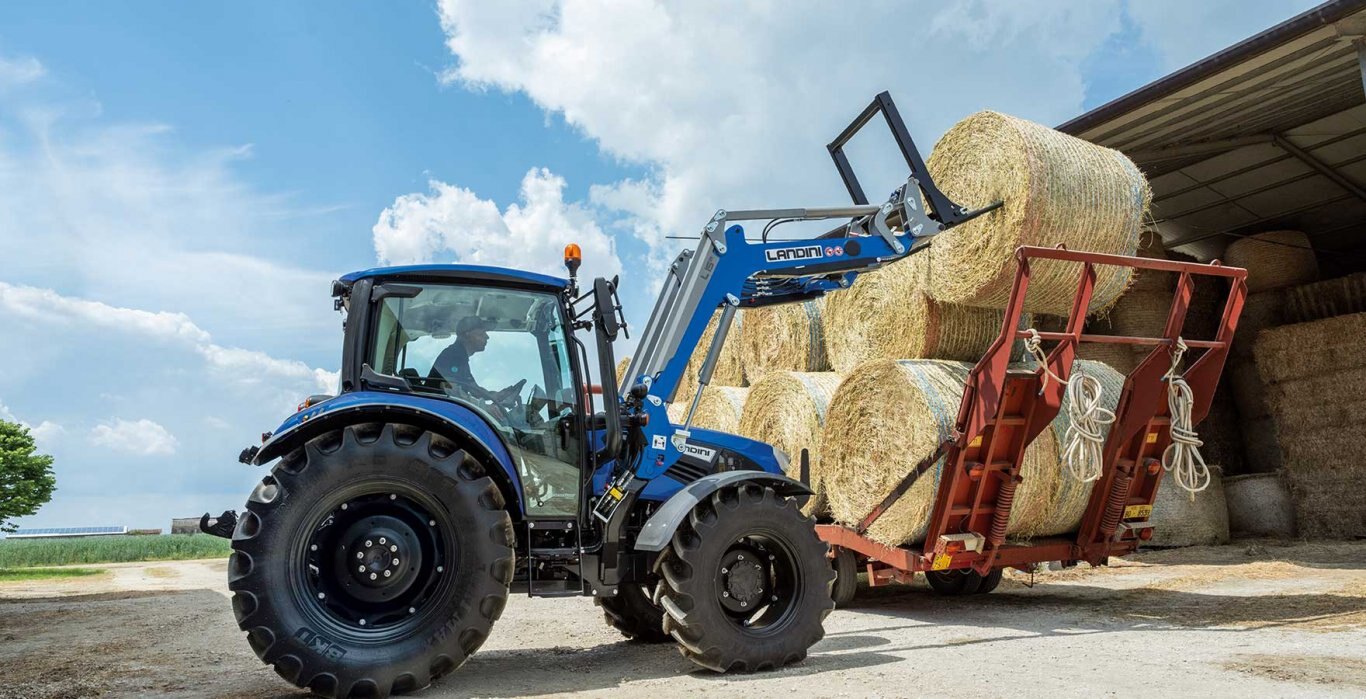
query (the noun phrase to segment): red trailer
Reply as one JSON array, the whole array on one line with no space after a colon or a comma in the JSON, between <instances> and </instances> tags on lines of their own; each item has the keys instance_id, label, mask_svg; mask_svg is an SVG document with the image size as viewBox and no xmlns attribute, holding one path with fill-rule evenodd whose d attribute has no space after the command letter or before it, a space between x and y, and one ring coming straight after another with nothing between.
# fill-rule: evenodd
<instances>
[{"instance_id":1,"label":"red trailer","mask_svg":"<svg viewBox=\"0 0 1366 699\"><path fill-rule=\"evenodd\" d=\"M958 594L991 591L1006 567L1025 569L1044 562L1105 564L1110 556L1129 554L1153 534L1148 520L1164 473L1160 458L1172 440L1166 373L1173 369L1173 353L1183 346L1195 357L1181 374L1192 391L1191 422L1197 425L1208 412L1244 304L1246 270L1226 266L1023 246L1016 251L1018 269L1000 335L969 376L952 437L908 471L901 483L856 526L818 525L819 536L830 544L837 569L847 577L865 563L870 585L909 581L915 572L924 572L937 591ZM1153 347L1151 352L1128 374L1102 454L1101 472L1078 531L1070 535L1035 539L1027 543L1007 542L1006 532L1025 448L1058 414L1079 342L1102 342ZM1083 327L1099 264L1178 274L1171 310L1162 337L1107 336L1084 334ZM1063 332L1037 332L1018 329L1030 280L1030 263L1038 259L1076 262L1079 280L1071 313ZM944 462L924 543L900 547L883 545L864 536L870 526L942 457ZM1222 278L1228 285L1227 299L1215 338L1184 339L1182 331L1195 283L1216 284ZM1029 372L1009 368L1014 342L1032 337L1054 343L1045 365ZM852 578L837 583L837 596L853 596Z\"/></svg>"}]
</instances>

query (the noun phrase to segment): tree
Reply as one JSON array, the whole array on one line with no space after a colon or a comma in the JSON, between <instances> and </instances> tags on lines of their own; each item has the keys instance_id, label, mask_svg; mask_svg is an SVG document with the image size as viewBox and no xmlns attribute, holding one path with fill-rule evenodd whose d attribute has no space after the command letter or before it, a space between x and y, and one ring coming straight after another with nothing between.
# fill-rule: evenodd
<instances>
[{"instance_id":1,"label":"tree","mask_svg":"<svg viewBox=\"0 0 1366 699\"><path fill-rule=\"evenodd\" d=\"M11 532L18 528L9 522L18 517L34 514L40 507L51 499L56 485L52 469L53 457L36 453L36 445L27 427L10 422L0 421L0 531Z\"/></svg>"}]
</instances>

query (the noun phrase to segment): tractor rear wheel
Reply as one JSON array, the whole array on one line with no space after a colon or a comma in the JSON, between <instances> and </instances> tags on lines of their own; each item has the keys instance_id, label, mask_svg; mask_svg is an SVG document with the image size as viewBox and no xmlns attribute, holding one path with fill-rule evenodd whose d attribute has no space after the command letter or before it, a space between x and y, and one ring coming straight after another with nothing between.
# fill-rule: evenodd
<instances>
[{"instance_id":1,"label":"tractor rear wheel","mask_svg":"<svg viewBox=\"0 0 1366 699\"><path fill-rule=\"evenodd\" d=\"M678 529L655 566L662 578L659 599L665 613L662 627L679 643L682 654L694 663L717 672L765 670L781 667L804 659L809 648L824 637L823 620L834 607L830 592L835 572L827 560L827 545L817 537L812 519L802 515L794 500L778 496L773 489L747 483L738 487L722 489L697 505Z\"/></svg>"},{"instance_id":2,"label":"tractor rear wheel","mask_svg":"<svg viewBox=\"0 0 1366 699\"><path fill-rule=\"evenodd\" d=\"M378 696L416 691L461 665L481 645L504 608L513 571L513 530L500 492L478 459L449 439L409 425L366 423L319 435L283 457L252 493L233 536L228 580L236 619L256 654L289 682L329 697Z\"/></svg>"},{"instance_id":3,"label":"tractor rear wheel","mask_svg":"<svg viewBox=\"0 0 1366 699\"><path fill-rule=\"evenodd\" d=\"M669 641L671 637L663 629L663 610L652 601L653 584L648 585L640 583L625 583L618 586L616 597L595 598L595 602L603 611L606 622L630 640L649 643Z\"/></svg>"}]
</instances>

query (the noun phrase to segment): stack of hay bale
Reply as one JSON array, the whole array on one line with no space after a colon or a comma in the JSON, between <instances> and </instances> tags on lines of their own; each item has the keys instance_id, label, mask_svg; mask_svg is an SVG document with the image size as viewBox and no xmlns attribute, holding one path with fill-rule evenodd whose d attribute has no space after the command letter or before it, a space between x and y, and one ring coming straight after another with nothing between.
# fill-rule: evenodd
<instances>
[{"instance_id":1,"label":"stack of hay bale","mask_svg":"<svg viewBox=\"0 0 1366 699\"><path fill-rule=\"evenodd\" d=\"M1223 260L1227 265L1248 269L1247 286L1248 294L1229 357L1224 384L1229 387L1240 417L1244 456L1248 472L1267 473L1277 471L1283 464L1275 425L1265 398L1265 386L1254 361L1253 349L1259 333L1285 322L1285 288L1315 281L1318 276L1317 260L1310 246L1308 237L1297 231L1274 231L1239 239L1228 246Z\"/></svg>"},{"instance_id":2,"label":"stack of hay bale","mask_svg":"<svg viewBox=\"0 0 1366 699\"><path fill-rule=\"evenodd\" d=\"M1282 473L1294 503L1296 525L1301 536L1340 538L1366 536L1366 492L1361 487L1363 469L1353 455L1366 436L1366 396L1353 387L1366 387L1366 355L1361 352L1361 338L1366 335L1366 312L1263 330L1255 343L1256 366L1265 385L1265 399L1283 457Z\"/></svg>"}]
</instances>

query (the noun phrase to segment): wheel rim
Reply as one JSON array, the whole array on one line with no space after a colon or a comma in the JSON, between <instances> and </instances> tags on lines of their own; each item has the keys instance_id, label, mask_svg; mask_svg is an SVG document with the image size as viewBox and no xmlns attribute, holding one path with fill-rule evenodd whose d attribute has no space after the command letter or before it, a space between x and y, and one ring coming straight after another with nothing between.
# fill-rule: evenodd
<instances>
[{"instance_id":1,"label":"wheel rim","mask_svg":"<svg viewBox=\"0 0 1366 699\"><path fill-rule=\"evenodd\" d=\"M717 600L729 620L739 628L755 634L777 633L793 616L804 585L792 549L776 537L756 532L736 540L721 557L715 578Z\"/></svg>"},{"instance_id":2,"label":"wheel rim","mask_svg":"<svg viewBox=\"0 0 1366 699\"><path fill-rule=\"evenodd\" d=\"M451 522L429 495L401 483L370 483L341 491L315 507L304 531L308 533L291 565L291 586L311 620L337 633L361 641L383 641L400 636L420 625L449 588L457 553Z\"/></svg>"}]
</instances>

